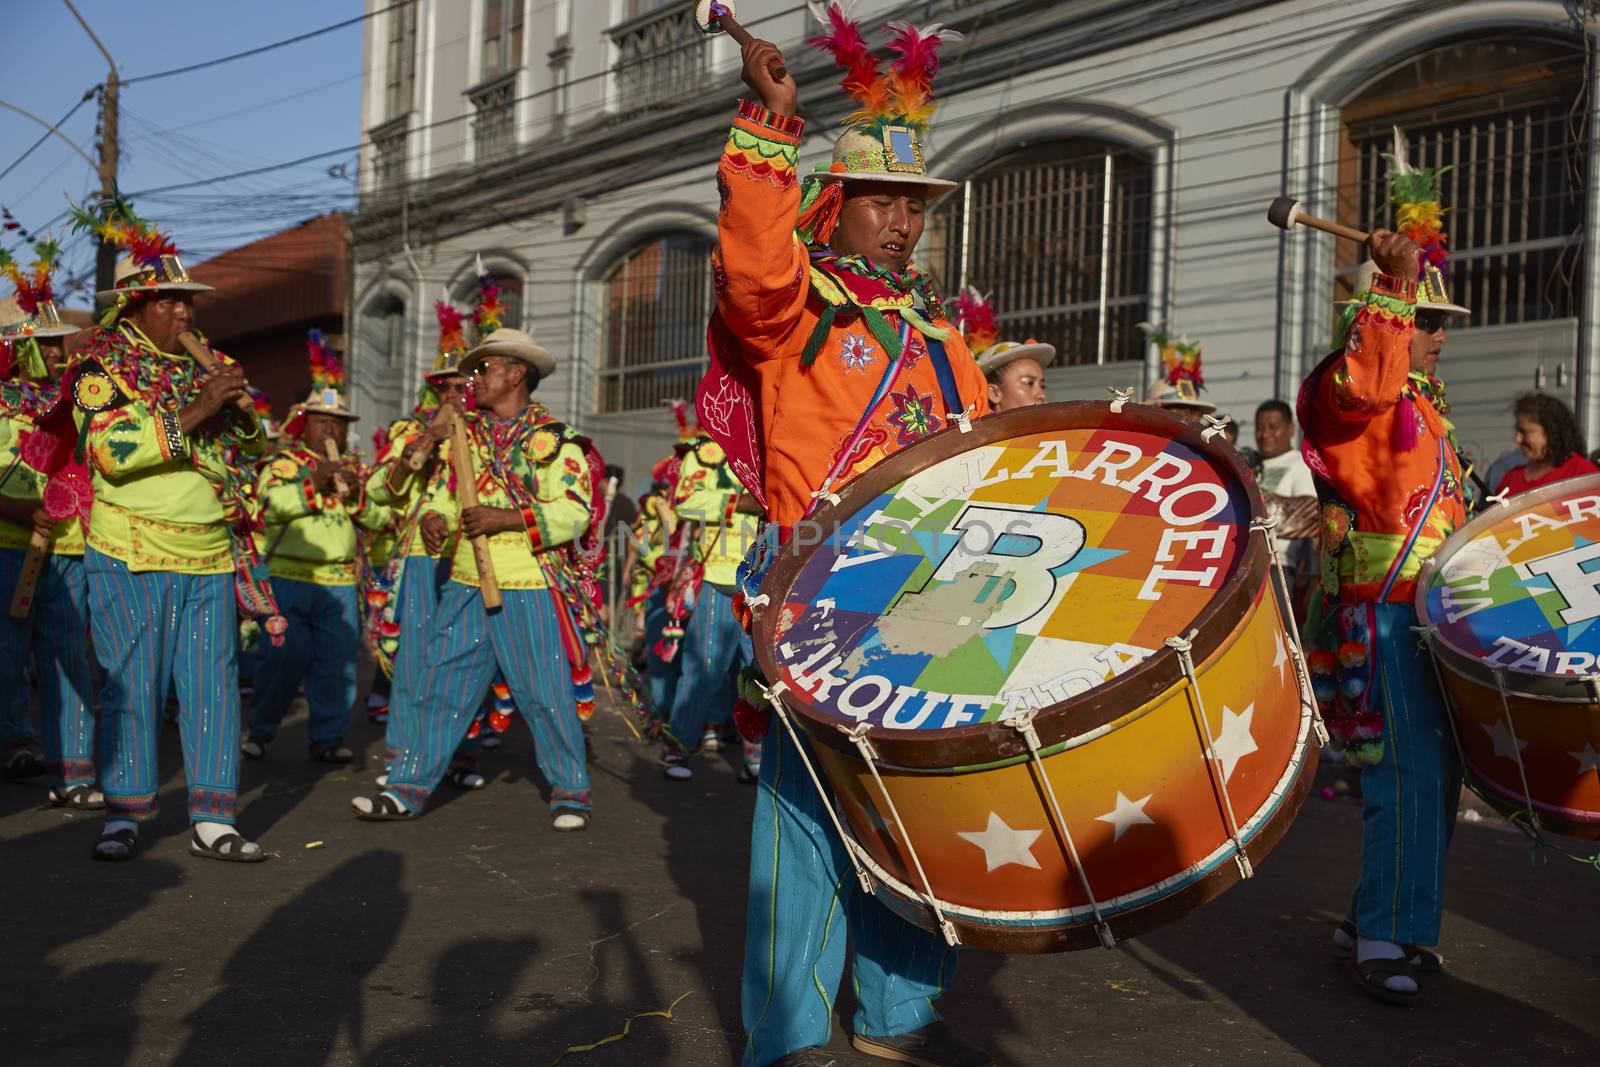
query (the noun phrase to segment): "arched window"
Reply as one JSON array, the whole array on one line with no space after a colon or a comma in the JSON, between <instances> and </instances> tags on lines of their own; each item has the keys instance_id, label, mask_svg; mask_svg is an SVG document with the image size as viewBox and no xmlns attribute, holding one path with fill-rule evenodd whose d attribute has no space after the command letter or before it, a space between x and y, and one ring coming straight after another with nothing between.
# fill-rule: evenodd
<instances>
[{"instance_id":1,"label":"arched window","mask_svg":"<svg viewBox=\"0 0 1600 1067\"><path fill-rule=\"evenodd\" d=\"M1340 218L1361 229L1394 225L1384 155L1393 151L1393 127L1399 126L1408 138L1413 165L1448 168L1440 180L1449 249L1451 298L1472 310L1472 327L1572 318L1578 314L1586 160L1585 55L1578 45L1525 34L1497 33L1429 50L1378 78L1342 108L1343 141L1340 159ZM1362 250L1340 241L1337 298L1348 296Z\"/></svg>"},{"instance_id":2,"label":"arched window","mask_svg":"<svg viewBox=\"0 0 1600 1067\"><path fill-rule=\"evenodd\" d=\"M1055 344L1064 365L1142 360L1147 345L1136 324L1149 318L1149 291L1152 183L1151 163L1146 153L1096 140L1066 139L1026 145L992 161L943 198L929 262L937 265L943 295L953 299L963 283L993 297L1004 338L1019 340L1031 338Z\"/></svg>"},{"instance_id":3,"label":"arched window","mask_svg":"<svg viewBox=\"0 0 1600 1067\"><path fill-rule=\"evenodd\" d=\"M599 409L601 413L656 409L665 400L680 399L692 402L698 384L706 369L705 332L713 301L709 263L712 241L696 234L678 234L662 237L628 254L604 280L601 312L602 362L599 378Z\"/></svg>"},{"instance_id":4,"label":"arched window","mask_svg":"<svg viewBox=\"0 0 1600 1067\"><path fill-rule=\"evenodd\" d=\"M487 276L500 287L499 300L503 306L502 327L524 329L524 283L520 274L500 269L490 269ZM461 309L470 315L476 307L479 295L479 278L474 274L468 276L457 288L453 296L453 302Z\"/></svg>"},{"instance_id":5,"label":"arched window","mask_svg":"<svg viewBox=\"0 0 1600 1067\"><path fill-rule=\"evenodd\" d=\"M360 316L358 358L364 366L372 370L363 374L379 417L398 416L402 403L407 353L407 317L405 300L393 294L383 294L368 302Z\"/></svg>"}]
</instances>

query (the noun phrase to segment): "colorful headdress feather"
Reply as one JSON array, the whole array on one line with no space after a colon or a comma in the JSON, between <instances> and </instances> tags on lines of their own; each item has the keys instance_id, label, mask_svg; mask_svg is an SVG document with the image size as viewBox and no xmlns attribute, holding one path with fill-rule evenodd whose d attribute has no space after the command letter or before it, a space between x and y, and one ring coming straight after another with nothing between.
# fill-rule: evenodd
<instances>
[{"instance_id":1,"label":"colorful headdress feather","mask_svg":"<svg viewBox=\"0 0 1600 1067\"><path fill-rule=\"evenodd\" d=\"M169 235L147 220L139 217L125 198L119 197L101 203L97 209L87 209L72 203L69 209L75 231L95 235L124 250L137 265L147 268L159 267L162 255L177 255L179 250Z\"/></svg>"},{"instance_id":2,"label":"colorful headdress feather","mask_svg":"<svg viewBox=\"0 0 1600 1067\"><path fill-rule=\"evenodd\" d=\"M1422 264L1437 267L1448 278L1448 249L1442 223L1443 211L1439 179L1450 167L1436 168L1414 167L1408 161L1408 142L1399 127L1393 127L1394 153L1383 156L1390 166L1389 179L1390 203L1395 211L1396 229L1422 247Z\"/></svg>"},{"instance_id":3,"label":"colorful headdress feather","mask_svg":"<svg viewBox=\"0 0 1600 1067\"><path fill-rule=\"evenodd\" d=\"M345 381L342 363L334 349L325 343L321 329L308 330L307 347L313 393L320 393L326 390L342 393Z\"/></svg>"},{"instance_id":4,"label":"colorful headdress feather","mask_svg":"<svg viewBox=\"0 0 1600 1067\"><path fill-rule=\"evenodd\" d=\"M434 305L439 329L437 356L434 363L434 369L444 369L452 355L458 356L467 349L463 325L466 316L445 299L439 299Z\"/></svg>"},{"instance_id":5,"label":"colorful headdress feather","mask_svg":"<svg viewBox=\"0 0 1600 1067\"><path fill-rule=\"evenodd\" d=\"M476 271L479 290L477 304L473 314L474 337L480 342L502 326L505 310L504 304L500 300L501 288L479 257L476 261Z\"/></svg>"},{"instance_id":6,"label":"colorful headdress feather","mask_svg":"<svg viewBox=\"0 0 1600 1067\"><path fill-rule=\"evenodd\" d=\"M1185 337L1172 337L1163 326L1156 326L1147 322L1140 322L1138 327L1146 333L1148 340L1159 349L1163 367L1163 377L1168 384L1176 386L1181 381L1190 381L1197 390L1205 387L1201 368L1202 352L1202 343L1191 341Z\"/></svg>"},{"instance_id":7,"label":"colorful headdress feather","mask_svg":"<svg viewBox=\"0 0 1600 1067\"><path fill-rule=\"evenodd\" d=\"M939 50L943 42L959 39L960 34L935 24L921 29L899 22L885 25L889 50L895 55L885 71L879 58L873 55L849 7L836 1L824 7L819 0L811 0L808 6L825 31L807 40L809 45L829 53L844 74L841 83L846 93L857 103L857 109L845 118L843 124L881 134L885 126L903 126L925 132L933 112L932 81L940 65Z\"/></svg>"},{"instance_id":8,"label":"colorful headdress feather","mask_svg":"<svg viewBox=\"0 0 1600 1067\"><path fill-rule=\"evenodd\" d=\"M35 315L41 305L53 302L55 298L51 281L51 275L60 252L59 242L48 239L33 242L34 258L25 271L9 252L0 248L0 271L12 282L15 292L15 300L20 310L29 317Z\"/></svg>"},{"instance_id":9,"label":"colorful headdress feather","mask_svg":"<svg viewBox=\"0 0 1600 1067\"><path fill-rule=\"evenodd\" d=\"M954 321L960 330L968 348L975 357L998 342L1000 338L996 309L991 301L969 285L954 302Z\"/></svg>"}]
</instances>

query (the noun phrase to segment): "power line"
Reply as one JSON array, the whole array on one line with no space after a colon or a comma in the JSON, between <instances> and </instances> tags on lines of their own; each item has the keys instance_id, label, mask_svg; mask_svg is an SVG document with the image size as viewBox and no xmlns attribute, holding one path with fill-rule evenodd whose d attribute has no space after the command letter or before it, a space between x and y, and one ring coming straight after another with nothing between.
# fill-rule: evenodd
<instances>
[{"instance_id":1,"label":"power line","mask_svg":"<svg viewBox=\"0 0 1600 1067\"><path fill-rule=\"evenodd\" d=\"M0 179L4 179L8 175L48 139L58 129L71 119L84 104L93 97L99 87L94 85L87 90L76 104L59 120L54 125L55 129L48 130L43 134L11 164L0 172Z\"/></svg>"},{"instance_id":2,"label":"power line","mask_svg":"<svg viewBox=\"0 0 1600 1067\"><path fill-rule=\"evenodd\" d=\"M261 54L346 28L364 22L369 19L413 4L417 0L401 0L394 4L329 26L248 50L186 66L120 80L121 85L126 86L197 71Z\"/></svg>"}]
</instances>

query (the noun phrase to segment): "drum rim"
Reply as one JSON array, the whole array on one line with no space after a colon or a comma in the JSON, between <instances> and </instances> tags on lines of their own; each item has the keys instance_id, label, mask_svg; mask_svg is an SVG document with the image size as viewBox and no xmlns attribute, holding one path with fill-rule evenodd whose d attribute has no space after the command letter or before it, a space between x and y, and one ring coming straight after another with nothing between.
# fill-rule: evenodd
<instances>
[{"instance_id":1,"label":"drum rim","mask_svg":"<svg viewBox=\"0 0 1600 1067\"><path fill-rule=\"evenodd\" d=\"M1187 445L1222 471L1230 471L1245 494L1251 523L1234 572L1187 626L1193 632L1191 656L1197 666L1221 648L1258 600L1270 578L1266 538L1256 534L1254 527L1267 514L1256 480L1237 452L1221 440L1206 440L1201 429L1154 406L1130 403L1116 411L1107 401L1071 401L1032 406L981 418L965 434L954 425L886 458L839 490L837 503L824 502L811 519L821 525L850 518L867 501L910 476L953 457L1001 439L1035 433L1121 422L1121 429L1160 434ZM1168 692L1185 680L1176 650L1164 646L1139 665L1087 691L1040 710L1034 721L1042 750L1105 725ZM1029 750L1020 733L1003 720L930 730L896 730L871 725L866 732L882 763L910 769L952 767L1028 756ZM787 590L818 546L780 551L760 589L771 597L768 605L753 612L755 656L763 675L770 680L782 677L774 653L774 630L782 603L777 591ZM785 691L780 698L806 728L809 736L843 752L858 756L856 747L835 722L816 717ZM906 456L926 453L930 458L909 463Z\"/></svg>"},{"instance_id":2,"label":"drum rim","mask_svg":"<svg viewBox=\"0 0 1600 1067\"><path fill-rule=\"evenodd\" d=\"M1444 639L1429 610L1428 597L1441 575L1446 562L1511 511L1534 507L1562 497L1583 495L1582 485L1595 495L1600 495L1600 472L1563 480L1500 501L1471 519L1447 537L1423 563L1417 578L1413 606L1419 622L1426 630L1429 646L1440 659L1460 664L1463 668L1459 673L1472 677L1479 671L1491 686L1497 668L1505 677L1517 679L1515 692L1528 695L1555 696L1575 685L1586 685L1589 676L1554 674L1505 666L1498 668L1485 665L1482 658L1459 648Z\"/></svg>"}]
</instances>

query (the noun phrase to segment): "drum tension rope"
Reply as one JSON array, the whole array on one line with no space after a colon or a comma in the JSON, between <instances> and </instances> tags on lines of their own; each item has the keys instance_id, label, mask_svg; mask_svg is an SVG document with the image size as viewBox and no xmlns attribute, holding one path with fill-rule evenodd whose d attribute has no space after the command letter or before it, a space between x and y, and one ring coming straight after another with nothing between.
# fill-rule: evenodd
<instances>
[{"instance_id":1,"label":"drum tension rope","mask_svg":"<svg viewBox=\"0 0 1600 1067\"><path fill-rule=\"evenodd\" d=\"M901 819L892 797L886 788L877 768L878 755L868 736L869 724L862 722L853 727L837 724L837 728L850 739L867 765L875 781L920 879L923 885L925 901L932 911L942 934L950 946L960 945L960 938L954 926L945 916L906 828Z\"/></svg>"},{"instance_id":2,"label":"drum tension rope","mask_svg":"<svg viewBox=\"0 0 1600 1067\"><path fill-rule=\"evenodd\" d=\"M775 714L782 723L799 753L849 857L864 892L874 894L875 890L872 878L863 865L857 852L858 845L845 829L798 733L790 719L781 699L782 694L788 687L781 679L769 688L758 680L757 684L764 696L772 706Z\"/></svg>"},{"instance_id":3,"label":"drum tension rope","mask_svg":"<svg viewBox=\"0 0 1600 1067\"><path fill-rule=\"evenodd\" d=\"M1298 629L1291 623L1294 618L1292 601L1286 577L1273 545L1272 534L1278 524L1276 518L1266 517L1253 519L1250 530L1263 534L1271 563L1271 571L1284 628L1288 635L1288 646L1296 674L1303 714L1309 713L1314 731L1321 748L1330 744L1330 736L1313 692L1307 663Z\"/></svg>"},{"instance_id":4,"label":"drum tension rope","mask_svg":"<svg viewBox=\"0 0 1600 1067\"><path fill-rule=\"evenodd\" d=\"M1096 934L1103 947L1110 949L1116 947L1116 939L1101 911L1066 821L1062 814L1050 779L1045 770L1041 752L1041 744L1034 722L1038 709L1028 708L1002 721L1018 731L1028 746L1038 776L1043 784L1054 820L1068 851L1072 867L1087 898L1094 917Z\"/></svg>"},{"instance_id":5,"label":"drum tension rope","mask_svg":"<svg viewBox=\"0 0 1600 1067\"><path fill-rule=\"evenodd\" d=\"M1164 644L1177 653L1183 673L1189 683L1189 701L1192 712L1206 744L1207 766L1215 788L1221 800L1229 834L1235 846L1235 858L1243 878L1253 877L1253 866L1244 848L1225 778L1215 751L1214 739L1195 672L1192 657L1192 639L1198 631L1192 629L1187 637L1167 637Z\"/></svg>"},{"instance_id":6,"label":"drum tension rope","mask_svg":"<svg viewBox=\"0 0 1600 1067\"><path fill-rule=\"evenodd\" d=\"M1110 404L1110 411L1114 413L1120 413L1125 405L1133 400L1136 392L1131 389L1125 390L1107 385L1106 390L1114 398Z\"/></svg>"}]
</instances>

